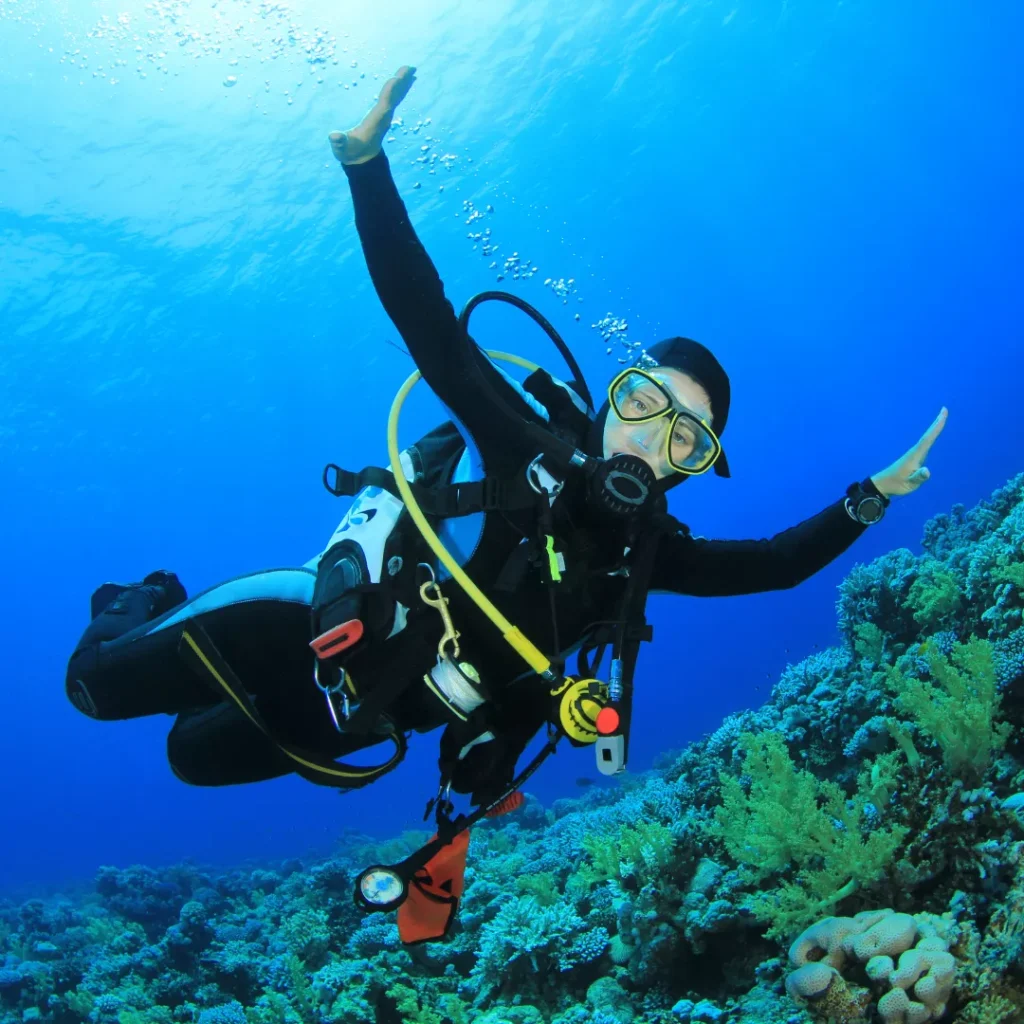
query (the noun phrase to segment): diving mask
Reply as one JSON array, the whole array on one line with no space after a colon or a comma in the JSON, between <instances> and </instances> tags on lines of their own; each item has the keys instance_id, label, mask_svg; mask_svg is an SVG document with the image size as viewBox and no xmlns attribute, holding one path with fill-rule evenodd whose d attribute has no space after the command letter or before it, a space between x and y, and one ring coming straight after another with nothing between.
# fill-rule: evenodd
<instances>
[{"instance_id":1,"label":"diving mask","mask_svg":"<svg viewBox=\"0 0 1024 1024\"><path fill-rule=\"evenodd\" d=\"M669 417L669 428L665 436L665 454L668 464L677 472L696 476L710 469L721 452L721 444L711 427L697 414L679 405L665 386L646 370L634 367L623 371L610 384L608 394L611 409L621 422L632 424L646 423Z\"/></svg>"}]
</instances>

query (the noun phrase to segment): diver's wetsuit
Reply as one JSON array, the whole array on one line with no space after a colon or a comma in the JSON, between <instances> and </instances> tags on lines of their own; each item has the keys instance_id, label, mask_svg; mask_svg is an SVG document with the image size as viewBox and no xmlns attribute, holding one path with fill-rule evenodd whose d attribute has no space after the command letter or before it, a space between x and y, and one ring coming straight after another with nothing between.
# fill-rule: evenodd
<instances>
[{"instance_id":1,"label":"diver's wetsuit","mask_svg":"<svg viewBox=\"0 0 1024 1024\"><path fill-rule=\"evenodd\" d=\"M509 430L465 367L470 358L525 418L540 419L487 358L465 338L433 264L416 235L383 152L364 164L344 166L353 197L356 223L370 275L385 311L397 328L424 379L473 438L488 475L519 474L538 451L528 438ZM559 500L568 521L563 536L571 578L575 552L586 548L587 577L556 588L556 616L551 616L548 587L539 570L519 580L514 592L495 591L494 584L510 551L522 537L505 516L489 514L478 550L464 567L504 614L543 651L564 650L580 639L589 624L614 617L626 582L623 576L598 572L599 567L617 567L623 551L623 534L586 501L586 494L570 478ZM662 538L650 589L694 596L729 596L791 588L816 573L848 548L867 528L847 515L842 497L817 515L767 540L707 540L682 532ZM468 641L469 659L497 689L523 674L524 668L495 628L453 582L444 586L457 623ZM481 746L472 752L502 761L485 769L510 779L516 756L544 722L549 709L547 690L540 678L532 676L517 683L502 712L508 728L506 748ZM599 429L579 441L590 446L587 454L601 456Z\"/></svg>"},{"instance_id":2,"label":"diver's wetsuit","mask_svg":"<svg viewBox=\"0 0 1024 1024\"><path fill-rule=\"evenodd\" d=\"M344 167L353 197L356 223L368 268L378 295L422 375L475 442L488 476L514 476L539 453L524 432L512 431L481 393L474 374L483 372L525 418L544 422L518 391L464 335L433 264L417 238L383 153L364 164ZM72 679L92 666L88 689L100 710L81 708L105 719L163 712L180 715L169 739L169 760L185 781L212 785L269 778L290 771L287 759L232 708L214 704L210 692L174 657L175 629L154 638L142 627L102 647L103 666L97 664L96 630L87 632L69 667L69 693L78 705ZM510 587L505 567L522 541L535 535L533 516L488 512L479 542L464 568L497 607L543 652L566 651L581 640L593 623L615 619L626 582L622 573L624 529L595 511L580 481L570 478L554 506L567 568L563 585L552 588L539 570L526 567ZM369 742L336 734L312 677L308 606L256 600L198 616L282 740L336 757ZM849 547L866 528L846 514L842 497L817 515L767 540L705 540L683 530L661 539L651 589L695 596L728 596L790 588L817 572ZM453 788L473 793L475 803L500 790L511 777L519 754L548 717L550 705L547 684L527 671L494 626L451 580L443 584L465 653L496 698L496 740L472 747ZM351 670L357 686L379 673L418 680L435 665L440 623L433 612L413 617L396 640L359 656ZM390 712L401 729L426 731L447 721L424 686L416 682ZM600 421L574 443L600 456ZM458 750L474 736L450 724L442 744ZM184 615L180 608L157 622Z\"/></svg>"}]
</instances>

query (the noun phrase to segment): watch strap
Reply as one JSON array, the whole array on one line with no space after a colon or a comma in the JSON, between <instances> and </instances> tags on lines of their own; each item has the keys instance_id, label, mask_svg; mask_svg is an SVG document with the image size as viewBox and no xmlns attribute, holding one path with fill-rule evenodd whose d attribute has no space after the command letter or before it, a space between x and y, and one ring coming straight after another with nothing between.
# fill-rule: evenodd
<instances>
[{"instance_id":1,"label":"watch strap","mask_svg":"<svg viewBox=\"0 0 1024 1024\"><path fill-rule=\"evenodd\" d=\"M853 483L847 488L844 508L850 518L862 525L872 525L881 519L885 509L889 506L891 500L879 491L869 477L863 481ZM864 521L860 515L860 508L863 502L870 497L881 503L882 513L874 521Z\"/></svg>"},{"instance_id":2,"label":"watch strap","mask_svg":"<svg viewBox=\"0 0 1024 1024\"><path fill-rule=\"evenodd\" d=\"M886 496L879 490L870 477L862 481L860 486L866 494L882 499L884 509L888 508L891 503L891 499Z\"/></svg>"}]
</instances>

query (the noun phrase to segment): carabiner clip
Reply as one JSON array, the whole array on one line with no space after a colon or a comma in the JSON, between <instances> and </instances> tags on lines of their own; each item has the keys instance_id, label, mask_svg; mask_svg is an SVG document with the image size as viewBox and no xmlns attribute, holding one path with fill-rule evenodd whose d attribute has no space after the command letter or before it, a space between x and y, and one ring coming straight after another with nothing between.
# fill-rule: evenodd
<instances>
[{"instance_id":1,"label":"carabiner clip","mask_svg":"<svg viewBox=\"0 0 1024 1024\"><path fill-rule=\"evenodd\" d=\"M444 626L444 633L438 645L438 655L442 660L446 657L457 658L461 652L458 640L461 634L454 626L448 607L448 600L442 593L431 568L426 566L430 573L431 579L420 585L419 594L424 603L436 609L442 618ZM433 594L427 594L432 590Z\"/></svg>"},{"instance_id":2,"label":"carabiner clip","mask_svg":"<svg viewBox=\"0 0 1024 1024\"><path fill-rule=\"evenodd\" d=\"M429 800L426 807L423 819L424 821L428 820L430 813L436 806L440 812L447 814L452 810L454 806L450 800L451 782L446 783L442 782L439 786L438 794Z\"/></svg>"},{"instance_id":3,"label":"carabiner clip","mask_svg":"<svg viewBox=\"0 0 1024 1024\"><path fill-rule=\"evenodd\" d=\"M341 710L342 718L347 721L350 714L350 705L348 695L344 688L347 675L342 669L339 682L327 687L319 681L319 661L314 666L313 678L315 684L324 694L334 727L339 733L344 731L335 706L335 696L340 690L341 694Z\"/></svg>"}]
</instances>

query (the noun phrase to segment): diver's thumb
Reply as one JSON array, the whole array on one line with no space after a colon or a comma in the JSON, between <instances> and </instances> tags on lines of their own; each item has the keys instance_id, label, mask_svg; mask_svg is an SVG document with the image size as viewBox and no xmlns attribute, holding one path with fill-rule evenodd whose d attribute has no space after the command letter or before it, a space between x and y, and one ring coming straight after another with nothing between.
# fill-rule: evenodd
<instances>
[{"instance_id":1,"label":"diver's thumb","mask_svg":"<svg viewBox=\"0 0 1024 1024\"><path fill-rule=\"evenodd\" d=\"M347 133L339 131L330 132L328 138L333 154L338 160L343 162L346 153L348 141Z\"/></svg>"}]
</instances>

